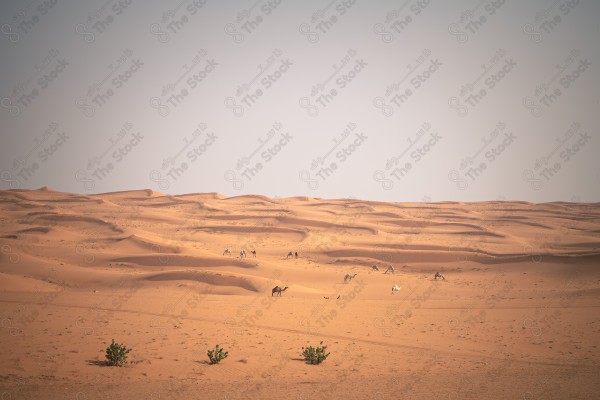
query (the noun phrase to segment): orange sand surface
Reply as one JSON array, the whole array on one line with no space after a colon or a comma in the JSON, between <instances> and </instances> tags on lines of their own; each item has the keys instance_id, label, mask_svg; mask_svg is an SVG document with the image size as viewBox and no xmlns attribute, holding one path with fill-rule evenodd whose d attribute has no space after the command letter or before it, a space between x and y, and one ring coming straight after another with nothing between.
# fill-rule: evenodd
<instances>
[{"instance_id":1,"label":"orange sand surface","mask_svg":"<svg viewBox=\"0 0 600 400\"><path fill-rule=\"evenodd\" d=\"M46 189L0 191L0 349L0 399L284 399L600 399L600 204L493 202L390 203L344 199L328 200L300 197L273 199L262 196L227 197L212 193L171 196L145 190L89 195L64 193ZM126 367L104 366L104 351L112 339L133 349ZM323 341L331 355L319 366L307 365L300 356L302 347ZM208 365L206 351L218 343L230 354L218 365ZM279 297L270 295L275 285L289 288ZM285 258L289 251L299 253L299 258ZM446 280L433 279L439 270ZM232 249L232 256L223 255L224 248ZM344 283L345 274L357 275ZM396 271L384 273L390 264ZM392 294L393 284L402 288ZM248 257L239 258L243 248Z\"/></svg>"}]
</instances>

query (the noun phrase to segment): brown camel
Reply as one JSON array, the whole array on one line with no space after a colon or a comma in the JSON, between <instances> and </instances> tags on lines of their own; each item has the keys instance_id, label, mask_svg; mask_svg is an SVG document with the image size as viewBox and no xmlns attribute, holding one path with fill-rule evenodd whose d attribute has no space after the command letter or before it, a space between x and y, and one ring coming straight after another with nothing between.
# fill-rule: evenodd
<instances>
[{"instance_id":1,"label":"brown camel","mask_svg":"<svg viewBox=\"0 0 600 400\"><path fill-rule=\"evenodd\" d=\"M272 297L276 292L280 297L282 293L282 292L286 291L288 288L286 285L284 288L278 287L280 286L275 286L272 290Z\"/></svg>"}]
</instances>

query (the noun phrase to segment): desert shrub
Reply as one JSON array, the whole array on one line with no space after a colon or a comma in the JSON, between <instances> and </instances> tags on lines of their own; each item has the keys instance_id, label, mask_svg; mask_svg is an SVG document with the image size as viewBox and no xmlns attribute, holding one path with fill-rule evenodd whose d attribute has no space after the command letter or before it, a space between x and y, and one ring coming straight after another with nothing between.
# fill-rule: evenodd
<instances>
[{"instance_id":1,"label":"desert shrub","mask_svg":"<svg viewBox=\"0 0 600 400\"><path fill-rule=\"evenodd\" d=\"M228 356L228 352L227 352L217 344L213 350L208 350L207 353L208 356L210 361L210 364L216 364Z\"/></svg>"},{"instance_id":2,"label":"desert shrub","mask_svg":"<svg viewBox=\"0 0 600 400\"><path fill-rule=\"evenodd\" d=\"M302 355L307 362L314 365L319 364L325 360L330 354L326 352L327 346L323 346L323 342L321 340L320 344L321 346L316 347L310 346L306 348L303 347Z\"/></svg>"},{"instance_id":3,"label":"desert shrub","mask_svg":"<svg viewBox=\"0 0 600 400\"><path fill-rule=\"evenodd\" d=\"M117 344L112 338L112 343L108 346L106 350L106 354L107 364L111 366L122 366L127 363L127 354L133 349L127 349L125 345Z\"/></svg>"}]
</instances>

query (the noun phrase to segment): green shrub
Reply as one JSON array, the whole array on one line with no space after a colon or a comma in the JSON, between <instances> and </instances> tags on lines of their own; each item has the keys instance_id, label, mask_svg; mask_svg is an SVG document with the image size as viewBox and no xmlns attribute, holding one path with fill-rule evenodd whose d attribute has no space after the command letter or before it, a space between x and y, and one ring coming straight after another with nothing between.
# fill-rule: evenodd
<instances>
[{"instance_id":1,"label":"green shrub","mask_svg":"<svg viewBox=\"0 0 600 400\"><path fill-rule=\"evenodd\" d=\"M303 347L302 355L307 362L314 365L319 364L325 360L330 354L326 352L327 346L320 346L316 347L310 346L306 348ZM320 344L323 345L323 343L321 340Z\"/></svg>"},{"instance_id":2,"label":"green shrub","mask_svg":"<svg viewBox=\"0 0 600 400\"><path fill-rule=\"evenodd\" d=\"M210 364L216 364L228 356L228 352L227 352L217 344L215 348L212 350L208 350L207 353L208 356L210 361Z\"/></svg>"},{"instance_id":3,"label":"green shrub","mask_svg":"<svg viewBox=\"0 0 600 400\"><path fill-rule=\"evenodd\" d=\"M107 364L111 366L122 366L127 363L127 354L133 349L127 349L125 345L121 345L117 343L112 338L112 343L108 346L106 350L106 354Z\"/></svg>"}]
</instances>

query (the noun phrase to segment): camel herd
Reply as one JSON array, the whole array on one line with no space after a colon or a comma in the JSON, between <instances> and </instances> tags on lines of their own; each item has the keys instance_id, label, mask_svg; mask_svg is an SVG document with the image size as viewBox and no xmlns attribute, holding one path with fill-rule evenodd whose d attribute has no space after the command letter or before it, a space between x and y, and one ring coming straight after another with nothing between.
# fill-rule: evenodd
<instances>
[{"instance_id":1,"label":"camel herd","mask_svg":"<svg viewBox=\"0 0 600 400\"><path fill-rule=\"evenodd\" d=\"M388 272L393 273L395 272L395 270L393 266L389 265L384 273L387 274ZM379 269L378 265L374 265L370 268L375 271L379 271Z\"/></svg>"},{"instance_id":2,"label":"camel herd","mask_svg":"<svg viewBox=\"0 0 600 400\"><path fill-rule=\"evenodd\" d=\"M227 248L226 247L222 255L226 255L231 256L232 254L232 253L231 249ZM243 249L242 249L239 254L240 259L241 258L245 258L246 256L246 251ZM255 250L251 250L251 255L252 253L253 257L256 257L257 254Z\"/></svg>"},{"instance_id":3,"label":"camel herd","mask_svg":"<svg viewBox=\"0 0 600 400\"><path fill-rule=\"evenodd\" d=\"M357 273L352 274L348 273L346 273L344 277L344 281L345 283L349 283L353 278L357 276ZM439 271L437 272L436 272L434 276L434 280L445 280L445 278ZM396 284L394 284L391 289L393 294L400 291L401 287ZM389 272L394 273L395 270L393 266L389 265L384 273L386 274ZM378 265L374 265L370 268L375 271L379 271L379 269Z\"/></svg>"},{"instance_id":4,"label":"camel herd","mask_svg":"<svg viewBox=\"0 0 600 400\"><path fill-rule=\"evenodd\" d=\"M276 295L281 296L283 292L287 290L288 286L282 288L279 286L275 286L272 290L272 296ZM352 274L346 273L344 277L344 283L350 283L352 279L356 277L357 273ZM434 274L434 280L445 280L445 278L439 271ZM287 259L292 258L298 258L298 252L294 252L294 253L290 251L285 258ZM395 272L395 268L390 264L385 271L384 274L393 273ZM401 287L396 284L394 284L391 289L393 294L400 291ZM232 252L230 248L225 248L223 254L226 255L231 256ZM243 248L240 253L240 258L246 258L246 252ZM374 271L380 271L379 266L375 264L370 268ZM255 257L257 256L256 250L251 250L251 254Z\"/></svg>"},{"instance_id":5,"label":"camel herd","mask_svg":"<svg viewBox=\"0 0 600 400\"><path fill-rule=\"evenodd\" d=\"M298 257L298 252L293 253L290 251L286 257L286 259L291 257L297 259ZM223 255L232 256L232 252L230 248L225 248L223 252ZM239 257L241 258L245 258L247 254L245 250L243 248L241 251L240 249ZM256 250L252 250L250 251L254 258L256 258L257 254Z\"/></svg>"}]
</instances>

